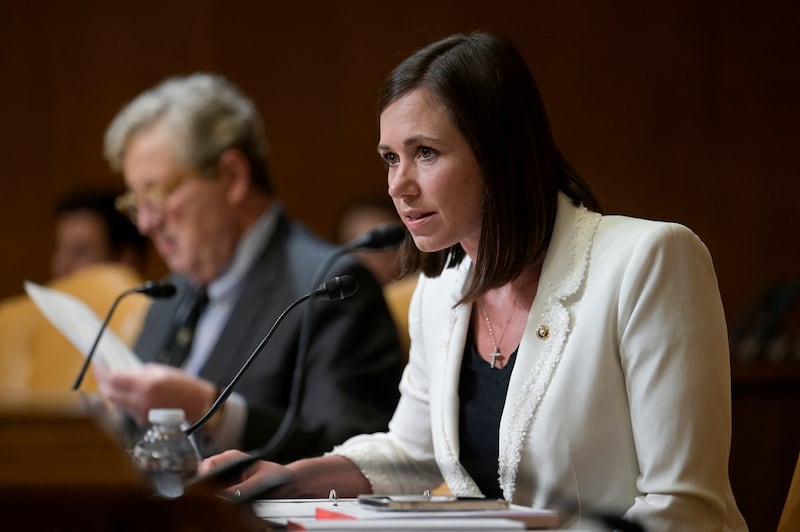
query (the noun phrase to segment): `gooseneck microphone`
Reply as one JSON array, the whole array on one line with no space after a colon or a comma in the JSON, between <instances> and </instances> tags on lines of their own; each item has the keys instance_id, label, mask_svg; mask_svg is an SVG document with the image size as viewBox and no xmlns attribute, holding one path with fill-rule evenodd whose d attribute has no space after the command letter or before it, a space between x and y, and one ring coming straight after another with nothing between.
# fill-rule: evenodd
<instances>
[{"instance_id":1,"label":"gooseneck microphone","mask_svg":"<svg viewBox=\"0 0 800 532\"><path fill-rule=\"evenodd\" d=\"M374 229L352 240L341 248L342 252L347 252L357 250L379 250L394 247L401 243L406 234L406 231L403 225L398 223L387 223L378 226Z\"/></svg>"},{"instance_id":2,"label":"gooseneck microphone","mask_svg":"<svg viewBox=\"0 0 800 532\"><path fill-rule=\"evenodd\" d=\"M357 280L353 276L343 275L322 283L314 290L302 296L290 304L278 317L268 332L262 339L230 382L222 391L214 402L202 417L184 431L188 435L193 434L209 421L231 394L235 386L272 336L285 317L295 308L303 302L311 298L317 298L325 300L338 300L346 298L354 294L358 288Z\"/></svg>"},{"instance_id":3,"label":"gooseneck microphone","mask_svg":"<svg viewBox=\"0 0 800 532\"><path fill-rule=\"evenodd\" d=\"M307 355L311 334L312 306L310 303L305 309L301 325L297 354L292 381L289 404L279 426L265 446L258 450L258 455L268 458L283 445L295 421L300 407L305 367L305 359ZM374 251L387 249L399 245L405 237L407 229L400 223L385 223L357 237L348 243L336 249L321 262L316 271L310 286L316 286L331 268L334 262L343 255L357 251Z\"/></svg>"},{"instance_id":4,"label":"gooseneck microphone","mask_svg":"<svg viewBox=\"0 0 800 532\"><path fill-rule=\"evenodd\" d=\"M311 320L311 304L305 310L303 317L288 406L280 424L267 443L261 447L247 452L248 456L225 465L201 477L197 477L187 483L187 488L198 489L206 489L210 486L221 486L234 479L250 465L261 459L268 459L282 446L295 422L300 405L306 355L310 336ZM379 226L336 249L321 262L313 278L311 286L317 285L336 260L343 255L359 250L380 250L398 246L406 236L405 226L398 223L388 223Z\"/></svg>"},{"instance_id":5,"label":"gooseneck microphone","mask_svg":"<svg viewBox=\"0 0 800 532\"><path fill-rule=\"evenodd\" d=\"M80 386L97 348L102 335L106 328L116 308L122 299L129 295L136 293L143 294L156 299L172 297L176 291L175 285L168 281L148 281L143 284L124 291L116 298L109 310L101 326L78 374L72 386L72 390L77 390Z\"/></svg>"},{"instance_id":6,"label":"gooseneck microphone","mask_svg":"<svg viewBox=\"0 0 800 532\"><path fill-rule=\"evenodd\" d=\"M398 246L402 242L405 237L406 233L405 227L401 224L397 223L385 223L366 233L339 247L328 256L325 259L318 267L312 282L311 286L315 286L319 283L335 261L343 255L357 251L375 251L387 249Z\"/></svg>"},{"instance_id":7,"label":"gooseneck microphone","mask_svg":"<svg viewBox=\"0 0 800 532\"><path fill-rule=\"evenodd\" d=\"M246 367L250 364L284 316L302 301L321 293L326 294L320 299L342 299L351 295L357 290L357 280L351 276L342 276L322 284L316 289L293 303L279 317L268 334L256 348L244 366L220 395L203 417L186 430L186 434L192 434L209 420L229 396L235 383L239 380ZM309 304L302 320L289 403L285 414L279 426L266 445L253 453L262 456L268 456L281 445L294 421L299 405L299 400L306 353L310 334L311 305ZM381 225L333 251L319 266L312 280L311 286L317 286L336 259L345 254L358 250L379 250L397 246L407 234L403 225L395 223L388 223ZM353 291L339 297L330 297L328 285L335 281L334 285L345 286Z\"/></svg>"},{"instance_id":8,"label":"gooseneck microphone","mask_svg":"<svg viewBox=\"0 0 800 532\"><path fill-rule=\"evenodd\" d=\"M132 289L133 292L140 293L156 299L170 298L176 294L176 286L171 281L148 281L143 284Z\"/></svg>"}]
</instances>

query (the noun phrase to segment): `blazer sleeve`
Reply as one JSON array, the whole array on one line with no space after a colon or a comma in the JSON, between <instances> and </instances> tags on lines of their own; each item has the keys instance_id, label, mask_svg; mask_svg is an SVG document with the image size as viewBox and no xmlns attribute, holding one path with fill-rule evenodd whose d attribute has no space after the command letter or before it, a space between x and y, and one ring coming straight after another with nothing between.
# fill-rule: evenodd
<instances>
[{"instance_id":1,"label":"blazer sleeve","mask_svg":"<svg viewBox=\"0 0 800 532\"><path fill-rule=\"evenodd\" d=\"M677 522L692 523L692 530L719 530L719 524L725 522L729 498L728 461L731 432L731 408L729 356L725 318L711 257L699 238L685 227L675 224L659 224L656 230L645 235L634 247L620 286L619 315L620 360L626 383L635 446L641 473L637 481L638 490L645 495L638 496L626 516L665 530Z\"/></svg>"},{"instance_id":2,"label":"blazer sleeve","mask_svg":"<svg viewBox=\"0 0 800 532\"><path fill-rule=\"evenodd\" d=\"M333 453L345 456L355 464L369 481L374 493L421 493L427 489L433 489L444 481L435 461L430 419L430 400L429 379L434 378L431 374L432 368L422 347L425 343L422 330L425 319L423 307L430 308L423 304L427 283L425 276L420 276L410 304L409 327L412 339L408 364L405 368L400 386L401 398L389 426L390 430L386 433L357 436L334 449Z\"/></svg>"}]
</instances>

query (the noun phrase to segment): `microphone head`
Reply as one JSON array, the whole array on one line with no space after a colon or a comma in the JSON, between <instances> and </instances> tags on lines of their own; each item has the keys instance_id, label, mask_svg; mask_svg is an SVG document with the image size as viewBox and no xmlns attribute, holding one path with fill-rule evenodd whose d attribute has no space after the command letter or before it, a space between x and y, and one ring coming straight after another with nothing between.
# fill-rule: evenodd
<instances>
[{"instance_id":1,"label":"microphone head","mask_svg":"<svg viewBox=\"0 0 800 532\"><path fill-rule=\"evenodd\" d=\"M338 300L346 298L357 292L358 284L356 278L350 275L338 276L321 284L313 293L313 295L325 300Z\"/></svg>"},{"instance_id":2,"label":"microphone head","mask_svg":"<svg viewBox=\"0 0 800 532\"><path fill-rule=\"evenodd\" d=\"M176 288L174 284L168 281L148 281L133 290L136 292L147 295L152 298L168 298L174 296L176 292Z\"/></svg>"},{"instance_id":3,"label":"microphone head","mask_svg":"<svg viewBox=\"0 0 800 532\"><path fill-rule=\"evenodd\" d=\"M349 250L377 250L390 248L399 245L405 237L406 233L406 229L402 224L396 223L387 223L381 225L370 231L358 237L344 247Z\"/></svg>"}]
</instances>

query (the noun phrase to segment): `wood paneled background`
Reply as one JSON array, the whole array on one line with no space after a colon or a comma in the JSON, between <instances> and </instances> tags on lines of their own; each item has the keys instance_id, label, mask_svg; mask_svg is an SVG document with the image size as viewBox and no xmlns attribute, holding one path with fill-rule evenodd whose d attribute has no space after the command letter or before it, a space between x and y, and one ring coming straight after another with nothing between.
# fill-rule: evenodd
<instances>
[{"instance_id":1,"label":"wood paneled background","mask_svg":"<svg viewBox=\"0 0 800 532\"><path fill-rule=\"evenodd\" d=\"M669 1L645 2L602 0L381 2L375 1L292 2L229 0L143 0L135 2L0 0L0 143L3 192L0 196L0 239L6 260L0 261L0 297L20 292L23 280L46 281L52 240L51 213L59 196L79 185L121 182L110 173L102 156L102 136L106 125L126 100L169 75L213 70L229 77L254 99L262 112L272 149L271 163L282 197L291 213L328 238L343 207L356 196L385 193L384 171L374 151L377 139L375 104L378 86L392 67L414 49L453 32L481 29L505 34L519 45L539 82L561 150L597 190L608 212L683 222L700 235L712 253L729 322L737 319L767 287L782 279L799 276L798 188L800 54L798 4L789 0ZM150 269L153 277L165 271L155 256Z\"/></svg>"},{"instance_id":2,"label":"wood paneled background","mask_svg":"<svg viewBox=\"0 0 800 532\"><path fill-rule=\"evenodd\" d=\"M700 235L713 254L729 319L737 316L767 285L798 272L798 163L799 9L791 1L671 2L580 1L480 2L472 0L391 3L360 0L332 2L290 2L219 0L117 2L40 0L32 2L0 1L0 134L4 192L0 198L0 237L7 259L0 264L0 296L20 291L23 279L45 280L51 243L51 212L58 198L76 185L119 182L102 158L102 134L116 111L137 93L170 75L212 70L228 76L256 101L265 121L272 148L271 164L289 212L330 238L333 225L347 201L364 194L384 194L386 181L375 151L377 136L375 105L377 89L390 68L416 48L453 32L480 29L503 33L518 43L538 79L561 149L598 191L608 211L686 223ZM153 272L163 268L154 257Z\"/></svg>"}]
</instances>

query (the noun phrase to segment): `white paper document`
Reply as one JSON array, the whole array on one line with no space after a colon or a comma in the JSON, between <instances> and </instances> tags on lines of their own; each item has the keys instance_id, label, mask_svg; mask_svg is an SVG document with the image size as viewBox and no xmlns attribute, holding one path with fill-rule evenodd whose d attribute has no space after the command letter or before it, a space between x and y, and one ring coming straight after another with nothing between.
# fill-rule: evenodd
<instances>
[{"instance_id":1,"label":"white paper document","mask_svg":"<svg viewBox=\"0 0 800 532\"><path fill-rule=\"evenodd\" d=\"M350 520L323 520L311 518L297 518L290 521L287 526L287 530L340 531L348 531L361 530L395 532L414 530L425 531L472 532L502 532L510 530L526 530L524 523L508 519L475 517L465 518L450 517L444 518L432 517L424 517L420 518L405 518L372 520L368 521Z\"/></svg>"},{"instance_id":2,"label":"white paper document","mask_svg":"<svg viewBox=\"0 0 800 532\"><path fill-rule=\"evenodd\" d=\"M536 510L512 504L507 510L450 511L413 511L377 510L366 507L354 499L340 499L335 502L325 499L274 499L257 501L252 505L256 515L276 525L285 526L290 530L456 530L464 531L479 530L485 531L557 528L558 516L556 512L545 510Z\"/></svg>"},{"instance_id":3,"label":"white paper document","mask_svg":"<svg viewBox=\"0 0 800 532\"><path fill-rule=\"evenodd\" d=\"M27 293L45 316L85 357L88 353L102 325L102 321L89 306L79 299L69 294L28 281L24 285ZM106 328L94 354L93 362L103 364L115 371L125 371L140 367L143 363L112 330Z\"/></svg>"}]
</instances>

